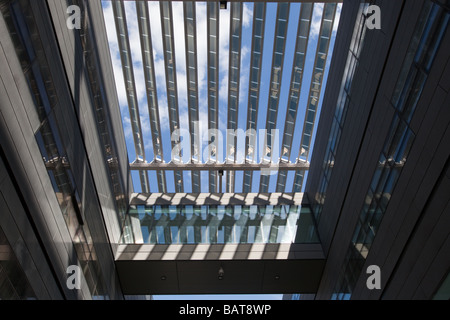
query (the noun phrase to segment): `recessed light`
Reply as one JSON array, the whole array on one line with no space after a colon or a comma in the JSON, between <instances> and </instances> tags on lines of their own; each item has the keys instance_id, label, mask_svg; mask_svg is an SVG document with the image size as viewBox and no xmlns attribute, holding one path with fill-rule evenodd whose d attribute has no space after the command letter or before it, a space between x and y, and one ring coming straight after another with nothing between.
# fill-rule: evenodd
<instances>
[{"instance_id":1,"label":"recessed light","mask_svg":"<svg viewBox=\"0 0 450 320\"><path fill-rule=\"evenodd\" d=\"M224 274L224 269L221 267L220 266L218 273L218 278L219 280L223 280Z\"/></svg>"}]
</instances>

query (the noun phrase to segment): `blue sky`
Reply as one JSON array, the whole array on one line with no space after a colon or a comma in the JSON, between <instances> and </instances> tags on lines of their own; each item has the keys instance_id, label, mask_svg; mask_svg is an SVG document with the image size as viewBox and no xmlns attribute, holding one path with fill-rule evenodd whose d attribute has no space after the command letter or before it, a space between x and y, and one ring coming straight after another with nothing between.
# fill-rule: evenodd
<instances>
[{"instance_id":1,"label":"blue sky","mask_svg":"<svg viewBox=\"0 0 450 320\"><path fill-rule=\"evenodd\" d=\"M149 119L135 5L134 1L124 1L134 70L146 156L147 161L153 160L153 154ZM164 158L167 163L170 158L171 152L165 84L164 62L162 46L159 10L159 3L150 1L149 10L157 85L157 91L163 142ZM119 100L130 162L135 159L135 155L124 83L111 4L107 1L103 1L104 13ZM177 72L180 125L181 129L188 129L186 70L183 16L183 6L181 2L174 2L173 7ZM291 162L295 162L298 153L309 87L322 12L323 4L316 4L314 9L311 33L300 101L297 117L297 123L291 155ZM206 3L196 3L198 72L200 130L206 129L207 120L206 43ZM268 94L277 3L268 3L266 13L266 21L259 110L257 129L264 129L266 121ZM250 59L253 3L244 3L241 63L240 98L238 121L238 127L245 132L247 116L248 83ZM278 115L277 126L280 131L280 145L284 125L291 72L300 7L301 3L291 3L282 82ZM220 88L219 93L219 128L225 137L227 110L228 66L229 6L227 10L220 10L219 67ZM153 170L149 172L151 192L157 191L156 174ZM243 172L236 172L236 192L242 191ZM191 192L190 173L186 171L184 175L184 184L185 192ZM173 173L167 172L166 179L169 192L174 192ZM208 192L207 171L202 173L202 192ZM141 191L137 172L132 172L135 192ZM243 142L238 142L238 162L243 162ZM286 192L291 192L294 174L289 172ZM259 173L254 174L253 193L259 190ZM269 190L274 190L276 179L275 174L270 180ZM186 163L190 156L186 149L182 160ZM336 31L340 10L340 5L335 25ZM204 138L202 149L206 147L207 142ZM334 48L334 36L330 48Z\"/></svg>"}]
</instances>

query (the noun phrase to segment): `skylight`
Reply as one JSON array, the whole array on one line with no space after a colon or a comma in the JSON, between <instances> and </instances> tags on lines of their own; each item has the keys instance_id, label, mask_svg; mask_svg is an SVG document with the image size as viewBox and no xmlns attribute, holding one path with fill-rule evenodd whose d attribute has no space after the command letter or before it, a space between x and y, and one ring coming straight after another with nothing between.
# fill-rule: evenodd
<instances>
[{"instance_id":1,"label":"skylight","mask_svg":"<svg viewBox=\"0 0 450 320\"><path fill-rule=\"evenodd\" d=\"M302 192L312 151L341 9L341 3L299 3L231 2L222 10L218 2L188 2L118 1L102 1L124 130L135 192Z\"/></svg>"}]
</instances>

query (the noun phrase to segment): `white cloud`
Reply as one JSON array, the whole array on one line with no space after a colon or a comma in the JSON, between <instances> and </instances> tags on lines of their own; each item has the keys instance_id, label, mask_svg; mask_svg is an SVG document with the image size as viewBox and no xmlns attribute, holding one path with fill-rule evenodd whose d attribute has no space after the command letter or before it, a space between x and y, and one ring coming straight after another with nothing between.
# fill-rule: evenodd
<instances>
[{"instance_id":1,"label":"white cloud","mask_svg":"<svg viewBox=\"0 0 450 320\"><path fill-rule=\"evenodd\" d=\"M240 95L241 97L244 90L248 90L248 77L250 70L250 62L248 58L248 54L249 55L251 50L248 46L242 45L241 52L241 59L240 80Z\"/></svg>"},{"instance_id":2,"label":"white cloud","mask_svg":"<svg viewBox=\"0 0 450 320\"><path fill-rule=\"evenodd\" d=\"M134 2L124 2L130 46L130 48L133 66L133 70L135 79L136 93L138 101L140 101L146 96L145 79L142 67L142 59L139 32L137 21L136 11ZM112 7L110 4L104 4L104 16L112 63L114 75L116 80L116 85L119 102L123 113L128 104L122 67L117 36ZM143 110L140 110L144 115L149 113L147 108L140 108Z\"/></svg>"},{"instance_id":3,"label":"white cloud","mask_svg":"<svg viewBox=\"0 0 450 320\"><path fill-rule=\"evenodd\" d=\"M160 125L162 130L169 127L169 119L168 110L167 99L159 99L158 103L160 120Z\"/></svg>"},{"instance_id":4,"label":"white cloud","mask_svg":"<svg viewBox=\"0 0 450 320\"><path fill-rule=\"evenodd\" d=\"M248 4L244 3L243 6L243 15L242 19L243 27L248 27L252 18L253 14L252 15L252 10L250 9Z\"/></svg>"},{"instance_id":5,"label":"white cloud","mask_svg":"<svg viewBox=\"0 0 450 320\"><path fill-rule=\"evenodd\" d=\"M226 71L228 70L229 58L228 60L229 54L229 40L230 18L230 7L228 6L226 10L220 10L219 25L219 71L225 70Z\"/></svg>"},{"instance_id":6,"label":"white cloud","mask_svg":"<svg viewBox=\"0 0 450 320\"><path fill-rule=\"evenodd\" d=\"M335 21L333 26L333 30L334 36L336 32L337 32L340 20L341 13L342 9L342 3L338 3L337 5Z\"/></svg>"},{"instance_id":7,"label":"white cloud","mask_svg":"<svg viewBox=\"0 0 450 320\"><path fill-rule=\"evenodd\" d=\"M202 157L207 154L207 152L205 153L203 152L206 147L207 149L208 143L208 115L207 111L200 110L199 115L199 122L200 142L201 143L200 150L200 156ZM200 160L203 162L206 162L208 158L204 159L206 158Z\"/></svg>"},{"instance_id":8,"label":"white cloud","mask_svg":"<svg viewBox=\"0 0 450 320\"><path fill-rule=\"evenodd\" d=\"M312 38L316 38L319 35L321 23L322 13L323 15L324 4L322 3L315 3L314 5L312 21L311 22L311 30L310 35Z\"/></svg>"},{"instance_id":9,"label":"white cloud","mask_svg":"<svg viewBox=\"0 0 450 320\"><path fill-rule=\"evenodd\" d=\"M228 95L228 77L229 55L229 46L230 12L230 6L228 6L226 10L220 10L219 35L219 99L223 101L227 101Z\"/></svg>"},{"instance_id":10,"label":"white cloud","mask_svg":"<svg viewBox=\"0 0 450 320\"><path fill-rule=\"evenodd\" d=\"M208 51L207 42L207 19L206 4L197 2L196 5L197 44L197 63L198 85L199 93L203 93L206 86L207 76L207 49Z\"/></svg>"},{"instance_id":11,"label":"white cloud","mask_svg":"<svg viewBox=\"0 0 450 320\"><path fill-rule=\"evenodd\" d=\"M219 79L220 83L219 88L219 98L224 101L228 101L228 73L226 73Z\"/></svg>"},{"instance_id":12,"label":"white cloud","mask_svg":"<svg viewBox=\"0 0 450 320\"><path fill-rule=\"evenodd\" d=\"M169 127L169 121L166 85L164 57L162 38L162 34L159 2L148 2L152 43L154 62L154 66L160 115L160 121L162 130ZM182 119L183 115L181 113L184 107L187 103L186 63L185 56L184 24L183 7L182 2L172 2L174 38L174 50L175 54L178 102L180 111L180 120L182 128L186 128L185 123Z\"/></svg>"},{"instance_id":13,"label":"white cloud","mask_svg":"<svg viewBox=\"0 0 450 320\"><path fill-rule=\"evenodd\" d=\"M148 1L153 53L160 121L162 130L164 150L166 156L170 145L169 122L162 38L159 1ZM200 130L202 137L201 152L207 147L208 114L207 83L207 24L206 3L196 2L197 26L197 64ZM130 43L131 54L133 62L137 96L139 101L142 130L147 148L151 145L150 136L150 126L143 69L137 16L134 1L125 1L125 7ZM181 128L188 130L189 126L188 119L186 69L183 6L182 2L172 2L177 84ZM109 2L104 1L104 15L119 100L122 109L124 130L128 141L133 138L127 104L127 100L112 8ZM227 117L228 83L230 10L229 5L227 10L220 10L219 49L219 93L220 105L219 128L223 130L226 126ZM247 43L243 44L241 55L240 101L244 105L247 92L250 50ZM311 37L318 37L324 4L315 4L311 26ZM244 3L243 10L243 27L251 31L252 9L251 5ZM337 30L341 8L339 3L333 31ZM243 149L239 146L237 153L238 159L244 159Z\"/></svg>"},{"instance_id":14,"label":"white cloud","mask_svg":"<svg viewBox=\"0 0 450 320\"><path fill-rule=\"evenodd\" d=\"M152 42L153 50L161 54L162 54L163 50L162 39L161 22L160 17L160 7L158 1L148 1L148 13L150 21L150 26L152 38Z\"/></svg>"},{"instance_id":15,"label":"white cloud","mask_svg":"<svg viewBox=\"0 0 450 320\"><path fill-rule=\"evenodd\" d=\"M142 60L140 40L137 15L136 9L136 5L134 1L125 1L124 4L126 18L128 31L129 40L133 63L137 63L142 64Z\"/></svg>"},{"instance_id":16,"label":"white cloud","mask_svg":"<svg viewBox=\"0 0 450 320\"><path fill-rule=\"evenodd\" d=\"M124 115L122 123L123 121L123 123L125 138L128 140L133 138L132 134L131 123L130 118Z\"/></svg>"},{"instance_id":17,"label":"white cloud","mask_svg":"<svg viewBox=\"0 0 450 320\"><path fill-rule=\"evenodd\" d=\"M142 65L142 58L140 38L136 8L135 2L130 1L126 1L124 4L128 31L130 48L133 67L134 76L135 80L136 94L138 102L142 102L142 99L146 98L145 78ZM142 112L146 112L143 110L148 110L145 102L145 107L140 110Z\"/></svg>"},{"instance_id":18,"label":"white cloud","mask_svg":"<svg viewBox=\"0 0 450 320\"><path fill-rule=\"evenodd\" d=\"M103 12L109 45L113 69L117 91L119 103L120 107L125 107L127 104L127 100L125 86L123 76L122 66L119 53L118 43L115 26L113 11L111 4L107 2L104 6Z\"/></svg>"},{"instance_id":19,"label":"white cloud","mask_svg":"<svg viewBox=\"0 0 450 320\"><path fill-rule=\"evenodd\" d=\"M182 2L172 2L173 25L174 37L175 55L177 72L181 73L186 73L185 47L184 17L183 4Z\"/></svg>"}]
</instances>

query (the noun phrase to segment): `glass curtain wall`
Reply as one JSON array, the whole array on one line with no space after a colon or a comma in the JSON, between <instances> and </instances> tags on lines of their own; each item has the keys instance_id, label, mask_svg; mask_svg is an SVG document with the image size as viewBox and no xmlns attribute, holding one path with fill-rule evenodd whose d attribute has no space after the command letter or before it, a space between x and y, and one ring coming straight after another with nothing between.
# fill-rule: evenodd
<instances>
[{"instance_id":1,"label":"glass curtain wall","mask_svg":"<svg viewBox=\"0 0 450 320\"><path fill-rule=\"evenodd\" d=\"M358 17L356 22L344 73L339 96L336 107L327 147L321 174L321 178L318 191L315 196L312 207L316 220L320 220L323 207L326 197L328 185L332 175L336 152L339 144L343 126L348 108L351 98L352 81L355 73L356 68L359 63L359 57L363 47L366 31L365 25L366 19L365 13L368 7L367 3L360 4Z\"/></svg>"},{"instance_id":2,"label":"glass curtain wall","mask_svg":"<svg viewBox=\"0 0 450 320\"><path fill-rule=\"evenodd\" d=\"M27 278L17 259L17 258L4 233L4 232L0 226L0 300L35 300L36 298L35 294L29 283Z\"/></svg>"},{"instance_id":3,"label":"glass curtain wall","mask_svg":"<svg viewBox=\"0 0 450 320\"><path fill-rule=\"evenodd\" d=\"M82 216L82 203L78 187L75 183L70 164L66 155L66 150L61 140L60 129L66 123L60 123L55 115L55 109L59 107L58 94L55 89L54 83L35 19L33 11L28 1L24 0L17 0L13 1L1 1L0 6L3 15L8 26L9 32L31 92L41 124L34 134L38 145L63 216L89 288L93 298L108 298L104 288L102 273L99 266L89 227Z\"/></svg>"},{"instance_id":4,"label":"glass curtain wall","mask_svg":"<svg viewBox=\"0 0 450 320\"><path fill-rule=\"evenodd\" d=\"M410 127L411 120L420 98L435 57L450 20L449 8L428 0L423 6L422 10L402 66L391 100L391 105L395 111L394 117L374 174L350 244L340 273L340 277L334 291L333 298L341 300L350 299L371 247L389 203L394 188L408 157L408 155L415 138L415 134Z\"/></svg>"},{"instance_id":5,"label":"glass curtain wall","mask_svg":"<svg viewBox=\"0 0 450 320\"><path fill-rule=\"evenodd\" d=\"M253 205L248 206L242 205L227 206L223 205L203 205L199 206L191 205L176 206L166 205L155 205L151 206L137 205L130 208L128 219L128 227L122 239L124 243L177 244L219 244L236 243L240 244L251 243L319 243L314 221L309 206L285 205L269 205L265 206Z\"/></svg>"}]
</instances>

